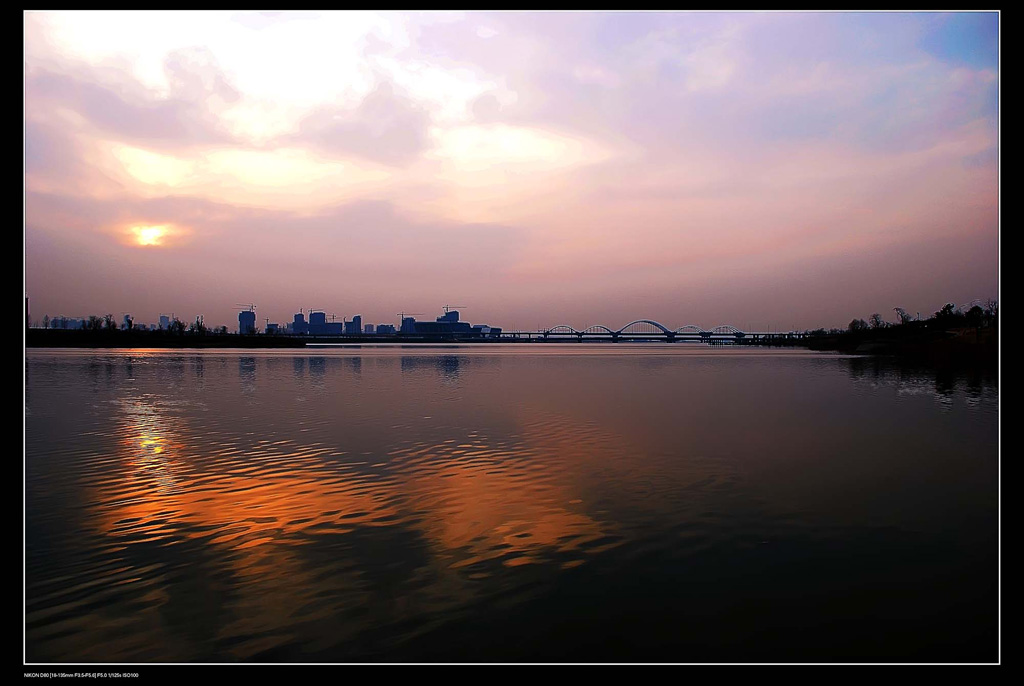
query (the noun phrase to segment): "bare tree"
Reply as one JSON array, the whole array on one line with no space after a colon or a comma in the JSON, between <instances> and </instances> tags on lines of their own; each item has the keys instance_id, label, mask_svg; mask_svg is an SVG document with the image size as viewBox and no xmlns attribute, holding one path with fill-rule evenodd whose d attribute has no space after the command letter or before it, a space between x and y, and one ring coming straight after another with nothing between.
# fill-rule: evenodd
<instances>
[{"instance_id":1,"label":"bare tree","mask_svg":"<svg viewBox=\"0 0 1024 686\"><path fill-rule=\"evenodd\" d=\"M196 320L189 327L189 332L200 335L204 335L207 333L207 329L204 324L203 317L204 316L200 315L196 317Z\"/></svg>"},{"instance_id":2,"label":"bare tree","mask_svg":"<svg viewBox=\"0 0 1024 686\"><path fill-rule=\"evenodd\" d=\"M901 324L907 324L913 321L913 316L900 307L895 307L894 310L899 318Z\"/></svg>"}]
</instances>

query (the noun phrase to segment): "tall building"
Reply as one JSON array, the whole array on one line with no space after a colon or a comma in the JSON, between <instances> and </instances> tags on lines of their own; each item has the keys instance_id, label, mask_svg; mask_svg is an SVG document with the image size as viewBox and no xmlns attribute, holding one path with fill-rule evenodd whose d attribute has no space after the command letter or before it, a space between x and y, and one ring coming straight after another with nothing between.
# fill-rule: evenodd
<instances>
[{"instance_id":1,"label":"tall building","mask_svg":"<svg viewBox=\"0 0 1024 686\"><path fill-rule=\"evenodd\" d=\"M308 334L309 332L308 324L306 323L304 315L301 312L294 315L292 327L292 333L297 334Z\"/></svg>"},{"instance_id":2,"label":"tall building","mask_svg":"<svg viewBox=\"0 0 1024 686\"><path fill-rule=\"evenodd\" d=\"M244 334L251 334L256 332L256 313L250 309L239 313L238 317L239 321L239 333Z\"/></svg>"},{"instance_id":3,"label":"tall building","mask_svg":"<svg viewBox=\"0 0 1024 686\"><path fill-rule=\"evenodd\" d=\"M340 335L343 331L342 323L338 322L326 322L326 312L318 312L310 311L309 316L308 333L311 335Z\"/></svg>"}]
</instances>

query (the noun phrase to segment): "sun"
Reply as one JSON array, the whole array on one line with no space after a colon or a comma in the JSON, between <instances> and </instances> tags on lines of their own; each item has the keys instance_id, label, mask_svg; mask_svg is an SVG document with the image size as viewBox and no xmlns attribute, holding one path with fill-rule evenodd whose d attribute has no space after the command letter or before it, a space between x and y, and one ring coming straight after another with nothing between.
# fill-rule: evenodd
<instances>
[{"instance_id":1,"label":"sun","mask_svg":"<svg viewBox=\"0 0 1024 686\"><path fill-rule=\"evenodd\" d=\"M153 226L137 226L131 228L131 232L134 236L136 244L140 246L161 246L169 233L168 227L159 225Z\"/></svg>"},{"instance_id":2,"label":"sun","mask_svg":"<svg viewBox=\"0 0 1024 686\"><path fill-rule=\"evenodd\" d=\"M119 241L124 245L136 248L154 248L169 249L177 246L192 234L192 230L188 227L171 222L156 224L126 223L113 228L114 232L118 235Z\"/></svg>"}]
</instances>

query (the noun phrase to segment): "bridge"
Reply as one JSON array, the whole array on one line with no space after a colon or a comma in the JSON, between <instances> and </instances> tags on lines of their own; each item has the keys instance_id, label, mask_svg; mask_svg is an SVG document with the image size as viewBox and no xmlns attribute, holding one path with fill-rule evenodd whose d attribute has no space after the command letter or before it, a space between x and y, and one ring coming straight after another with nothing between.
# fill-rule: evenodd
<instances>
[{"instance_id":1,"label":"bridge","mask_svg":"<svg viewBox=\"0 0 1024 686\"><path fill-rule=\"evenodd\" d=\"M720 325L709 329L691 324L672 329L654 320L638 319L616 329L601 325L591 325L581 330L565 324L537 331L512 331L505 334L517 338L522 338L558 341L604 341L615 342L656 340L669 342L686 341L715 345L737 344L762 345L802 339L807 335L803 332L745 332L732 325Z\"/></svg>"}]
</instances>

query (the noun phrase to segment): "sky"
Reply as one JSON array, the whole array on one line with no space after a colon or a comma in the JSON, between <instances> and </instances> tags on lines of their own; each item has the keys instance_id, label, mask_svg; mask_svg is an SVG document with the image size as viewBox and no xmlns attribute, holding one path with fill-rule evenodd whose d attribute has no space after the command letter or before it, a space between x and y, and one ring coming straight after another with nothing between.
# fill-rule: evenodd
<instances>
[{"instance_id":1,"label":"sky","mask_svg":"<svg viewBox=\"0 0 1024 686\"><path fill-rule=\"evenodd\" d=\"M669 327L731 325L748 330L788 330L840 326L876 312L893 322L895 306L927 315L943 306L999 296L998 13L297 13L59 11L24 13L25 285L33 318L131 313L137 322L156 322L161 313L236 329L239 303L255 303L259 321L286 322L301 308L374 323L397 323L399 311L432 320L445 304L458 306L464 320L515 329L602 324L616 328L634 319L654 319Z\"/></svg>"}]
</instances>

